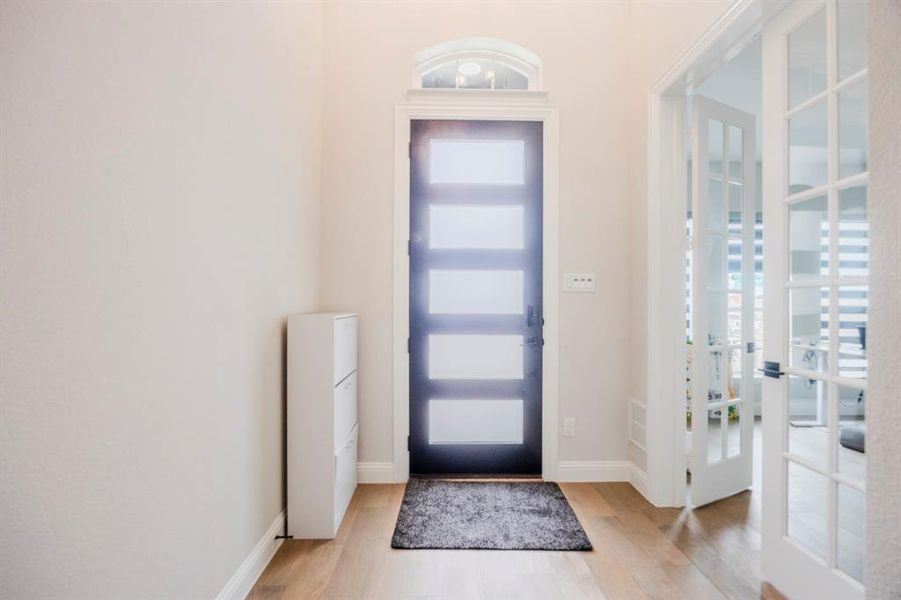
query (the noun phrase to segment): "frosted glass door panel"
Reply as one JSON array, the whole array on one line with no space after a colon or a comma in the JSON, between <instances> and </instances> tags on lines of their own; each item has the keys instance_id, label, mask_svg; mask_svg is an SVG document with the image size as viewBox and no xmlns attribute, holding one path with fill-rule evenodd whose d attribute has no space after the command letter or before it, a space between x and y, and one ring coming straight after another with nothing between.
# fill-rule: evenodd
<instances>
[{"instance_id":1,"label":"frosted glass door panel","mask_svg":"<svg viewBox=\"0 0 901 600\"><path fill-rule=\"evenodd\" d=\"M524 181L524 161L525 151L524 142L517 140L444 140L436 139L430 141L430 184L481 184L522 185Z\"/></svg>"},{"instance_id":2,"label":"frosted glass door panel","mask_svg":"<svg viewBox=\"0 0 901 600\"><path fill-rule=\"evenodd\" d=\"M435 249L524 249L524 206L468 206L435 204L429 207L429 247Z\"/></svg>"},{"instance_id":3,"label":"frosted glass door panel","mask_svg":"<svg viewBox=\"0 0 901 600\"><path fill-rule=\"evenodd\" d=\"M523 337L519 335L429 335L428 354L429 379L495 379L500 380L523 379Z\"/></svg>"},{"instance_id":4,"label":"frosted glass door panel","mask_svg":"<svg viewBox=\"0 0 901 600\"><path fill-rule=\"evenodd\" d=\"M429 290L430 298L430 314L523 314L523 271L493 270L431 270Z\"/></svg>"},{"instance_id":5,"label":"frosted glass door panel","mask_svg":"<svg viewBox=\"0 0 901 600\"><path fill-rule=\"evenodd\" d=\"M523 444L523 401L519 399L431 399L429 403L429 444Z\"/></svg>"}]
</instances>

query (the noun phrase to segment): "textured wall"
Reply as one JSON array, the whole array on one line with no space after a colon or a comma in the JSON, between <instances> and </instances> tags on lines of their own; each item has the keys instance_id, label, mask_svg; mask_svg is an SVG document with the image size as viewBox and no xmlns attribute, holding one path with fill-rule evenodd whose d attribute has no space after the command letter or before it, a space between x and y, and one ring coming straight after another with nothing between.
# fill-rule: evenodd
<instances>
[{"instance_id":1,"label":"textured wall","mask_svg":"<svg viewBox=\"0 0 901 600\"><path fill-rule=\"evenodd\" d=\"M354 2L327 3L325 29L326 45L324 139L322 263L323 307L360 312L360 408L362 461L392 461L392 277L394 108L411 85L415 53L439 43L470 36L496 37L521 45L542 57L544 84L560 113L560 271L594 271L600 286L596 294L560 294L560 415L577 418L577 437L560 439L561 460L626 460L626 410L630 314L628 243L630 238L628 214L630 180L626 174L629 104L623 88L627 77L627 2Z\"/></svg>"},{"instance_id":2,"label":"textured wall","mask_svg":"<svg viewBox=\"0 0 901 600\"><path fill-rule=\"evenodd\" d=\"M2 170L0 233L0 398L0 598L213 598L281 511L281 424L283 323L286 313L316 307L318 296L319 73L322 10L310 4L119 2L3 2L0 11L0 107Z\"/></svg>"},{"instance_id":3,"label":"textured wall","mask_svg":"<svg viewBox=\"0 0 901 600\"><path fill-rule=\"evenodd\" d=\"M867 577L868 597L877 600L888 600L901 598L901 440L901 388L898 383L901 372L901 51L901 2L896 0L869 3L870 182L869 199L870 204L871 276L869 333L870 365L867 400L868 412L867 452L868 456L867 493Z\"/></svg>"}]
</instances>

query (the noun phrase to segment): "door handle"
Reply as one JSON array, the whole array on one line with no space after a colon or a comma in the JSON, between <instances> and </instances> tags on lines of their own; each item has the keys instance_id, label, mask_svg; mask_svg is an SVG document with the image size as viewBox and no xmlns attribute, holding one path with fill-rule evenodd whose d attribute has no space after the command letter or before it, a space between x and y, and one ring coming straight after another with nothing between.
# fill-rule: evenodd
<instances>
[{"instance_id":1,"label":"door handle","mask_svg":"<svg viewBox=\"0 0 901 600\"><path fill-rule=\"evenodd\" d=\"M780 370L780 363L776 362L766 361L765 360L763 369L756 369L760 372L764 374L764 376L778 379L786 373Z\"/></svg>"},{"instance_id":2,"label":"door handle","mask_svg":"<svg viewBox=\"0 0 901 600\"><path fill-rule=\"evenodd\" d=\"M527 327L533 327L537 324L544 325L544 321L541 315L541 307L538 305L529 305L527 308Z\"/></svg>"}]
</instances>

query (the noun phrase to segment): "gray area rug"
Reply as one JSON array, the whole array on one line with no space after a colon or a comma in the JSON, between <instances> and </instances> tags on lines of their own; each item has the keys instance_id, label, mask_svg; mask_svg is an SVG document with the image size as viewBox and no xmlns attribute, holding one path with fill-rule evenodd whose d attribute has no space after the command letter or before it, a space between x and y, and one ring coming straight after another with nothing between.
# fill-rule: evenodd
<instances>
[{"instance_id":1,"label":"gray area rug","mask_svg":"<svg viewBox=\"0 0 901 600\"><path fill-rule=\"evenodd\" d=\"M512 550L591 550L592 546L572 509L557 484L548 482L458 482L424 479L409 479L391 544L393 548L412 549L489 549Z\"/></svg>"}]
</instances>

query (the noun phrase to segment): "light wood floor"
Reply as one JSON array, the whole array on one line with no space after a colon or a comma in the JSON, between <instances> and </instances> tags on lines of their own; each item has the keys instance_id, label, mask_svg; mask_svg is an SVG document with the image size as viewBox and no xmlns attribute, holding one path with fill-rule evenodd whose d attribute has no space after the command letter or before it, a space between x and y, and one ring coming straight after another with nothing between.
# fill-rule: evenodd
<instances>
[{"instance_id":1,"label":"light wood floor","mask_svg":"<svg viewBox=\"0 0 901 600\"><path fill-rule=\"evenodd\" d=\"M602 598L616 599L671 598L698 600L714 598L783 598L775 589L761 583L759 565L760 541L758 513L750 491L693 511L655 508L627 483L560 484L595 548L590 552L392 550L390 541L405 486L401 485L359 485L335 541L286 540L248 597L253 600L283 600L300 598L395 599L414 598L555 599Z\"/></svg>"}]
</instances>

